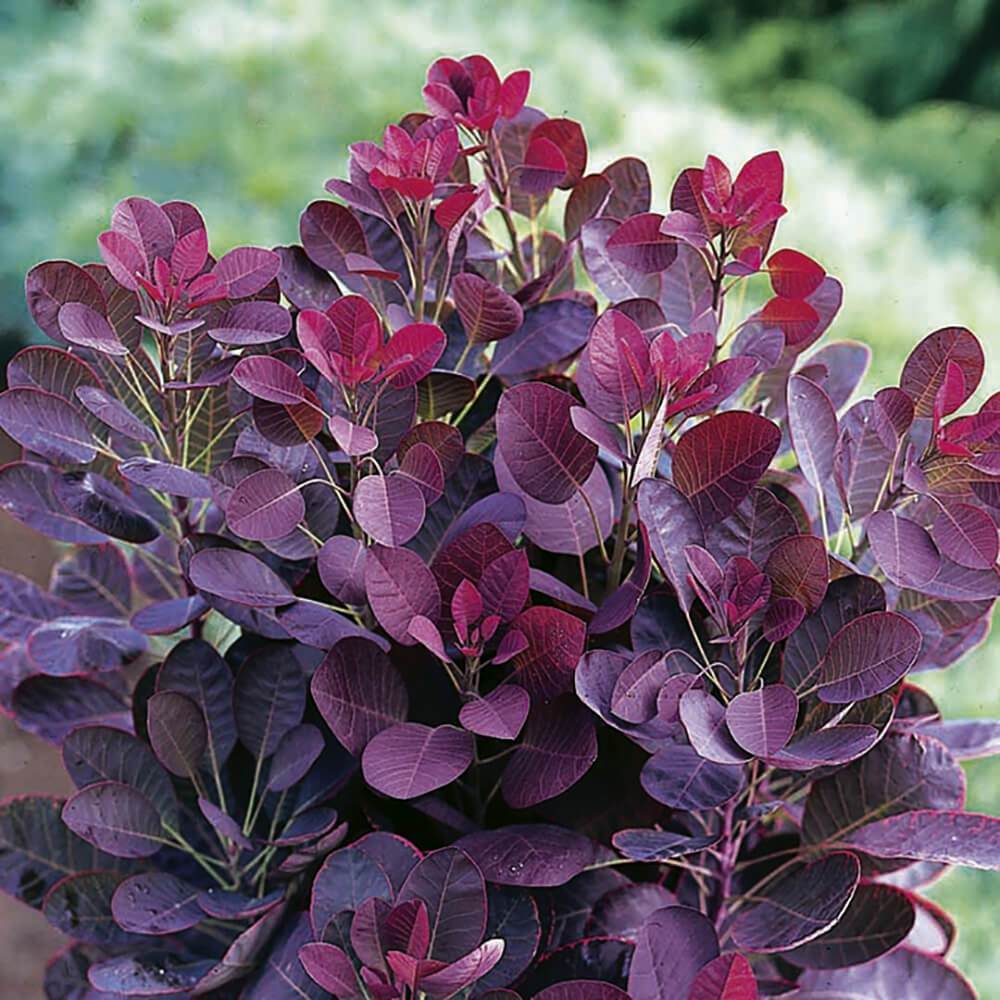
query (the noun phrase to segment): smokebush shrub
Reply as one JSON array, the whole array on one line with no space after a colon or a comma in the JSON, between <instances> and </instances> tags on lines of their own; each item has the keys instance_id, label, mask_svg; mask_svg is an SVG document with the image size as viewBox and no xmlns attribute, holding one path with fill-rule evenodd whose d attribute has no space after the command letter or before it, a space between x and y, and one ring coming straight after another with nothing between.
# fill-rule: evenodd
<instances>
[{"instance_id":1,"label":"smokebush shrub","mask_svg":"<svg viewBox=\"0 0 1000 1000\"><path fill-rule=\"evenodd\" d=\"M984 352L966 328L937 329L916 346L895 385L852 403L870 358L860 343L818 343L841 306L841 284L802 252L771 247L784 208L782 159L767 151L733 172L715 156L682 173L656 212L646 166L632 157L593 170L581 125L530 107L527 71L501 76L481 55L431 66L422 110L351 148L348 172L301 213L299 245L211 252L202 216L192 204L129 198L115 207L96 263L43 262L26 276L28 310L54 345L27 348L10 362L0 424L25 450L0 472L0 505L20 521L66 545L48 590L3 573L1 702L22 727L59 745L77 791L65 801L26 797L0 805L0 881L73 939L47 970L49 998L139 996L704 1000L831 996L969 998L974 991L947 960L955 925L919 892L951 865L1000 866L1000 820L964 812L963 760L997 751L997 723L945 721L912 674L948 667L984 638L997 591L1000 401L968 405L983 376ZM761 309L742 308L748 284L766 291Z\"/></svg>"}]
</instances>

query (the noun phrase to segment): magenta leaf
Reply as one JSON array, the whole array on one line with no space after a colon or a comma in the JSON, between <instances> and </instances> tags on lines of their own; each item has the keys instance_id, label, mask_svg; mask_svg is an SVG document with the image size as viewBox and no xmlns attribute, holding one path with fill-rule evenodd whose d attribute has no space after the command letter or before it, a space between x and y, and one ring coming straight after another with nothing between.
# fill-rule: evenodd
<instances>
[{"instance_id":1,"label":"magenta leaf","mask_svg":"<svg viewBox=\"0 0 1000 1000\"><path fill-rule=\"evenodd\" d=\"M718 940L711 922L698 911L682 906L668 906L652 913L640 929L628 976L628 993L632 1000L658 1000L669 996L686 997L700 969L719 954Z\"/></svg>"},{"instance_id":2,"label":"magenta leaf","mask_svg":"<svg viewBox=\"0 0 1000 1000\"><path fill-rule=\"evenodd\" d=\"M573 688L573 672L584 650L586 639L586 629L581 619L555 608L536 606L523 611L512 623L512 628L524 636L528 646L512 659L513 679L532 696L548 700Z\"/></svg>"},{"instance_id":3,"label":"magenta leaf","mask_svg":"<svg viewBox=\"0 0 1000 1000\"><path fill-rule=\"evenodd\" d=\"M736 696L726 708L726 722L733 737L744 749L758 757L769 757L784 748L790 739L795 728L798 708L798 699L791 689L781 684L773 684Z\"/></svg>"},{"instance_id":4,"label":"magenta leaf","mask_svg":"<svg viewBox=\"0 0 1000 1000\"><path fill-rule=\"evenodd\" d=\"M444 968L426 975L420 979L419 987L429 998L447 998L456 996L462 990L481 979L499 963L505 951L505 942L501 939L490 939Z\"/></svg>"},{"instance_id":5,"label":"magenta leaf","mask_svg":"<svg viewBox=\"0 0 1000 1000\"><path fill-rule=\"evenodd\" d=\"M458 719L464 728L479 735L506 740L516 739L525 723L530 705L530 698L525 690L515 684L503 684L484 697L477 696L462 706Z\"/></svg>"},{"instance_id":6,"label":"magenta leaf","mask_svg":"<svg viewBox=\"0 0 1000 1000\"><path fill-rule=\"evenodd\" d=\"M306 388L297 374L289 365L277 358L267 355L253 355L242 358L233 370L232 377L239 386L256 398L270 402L289 406L309 402L309 397Z\"/></svg>"},{"instance_id":7,"label":"magenta leaf","mask_svg":"<svg viewBox=\"0 0 1000 1000\"><path fill-rule=\"evenodd\" d=\"M405 326L393 333L381 352L380 358L383 369L383 376L395 389L404 389L412 386L428 375L443 353L446 343L446 336L439 326L429 323L413 323Z\"/></svg>"},{"instance_id":8,"label":"magenta leaf","mask_svg":"<svg viewBox=\"0 0 1000 1000\"><path fill-rule=\"evenodd\" d=\"M607 252L614 259L641 274L655 274L667 269L677 256L677 243L661 232L663 216L656 213L643 213L627 219L611 234L606 243Z\"/></svg>"},{"instance_id":9,"label":"magenta leaf","mask_svg":"<svg viewBox=\"0 0 1000 1000\"><path fill-rule=\"evenodd\" d=\"M709 418L685 433L678 442L673 458L674 483L692 504L702 523L708 525L721 520L733 512L756 484L776 453L780 439L780 431L770 420L750 413L721 413Z\"/></svg>"},{"instance_id":10,"label":"magenta leaf","mask_svg":"<svg viewBox=\"0 0 1000 1000\"><path fill-rule=\"evenodd\" d=\"M452 726L431 727L417 723L405 723L382 730L367 743L362 756L362 767L366 780L376 790L392 798L411 799L449 784L469 767L473 758L473 738L470 733Z\"/></svg>"},{"instance_id":11,"label":"magenta leaf","mask_svg":"<svg viewBox=\"0 0 1000 1000\"><path fill-rule=\"evenodd\" d=\"M886 690L903 677L917 659L923 639L920 632L909 620L894 612L871 612L848 623L833 636L819 672L819 696L821 700L836 704L861 700Z\"/></svg>"},{"instance_id":12,"label":"magenta leaf","mask_svg":"<svg viewBox=\"0 0 1000 1000\"><path fill-rule=\"evenodd\" d=\"M419 557L409 550L374 546L368 552L365 562L365 586L369 602L377 620L390 635L403 645L413 645L416 641L409 633L409 624L415 616L420 615L434 621L440 613L440 594L434 576Z\"/></svg>"},{"instance_id":13,"label":"magenta leaf","mask_svg":"<svg viewBox=\"0 0 1000 1000\"><path fill-rule=\"evenodd\" d=\"M520 487L533 497L545 503L560 503L569 499L583 488L594 467L598 448L574 428L571 415L575 401L569 394L542 383L529 383L506 390L497 409L497 430L499 446L508 468Z\"/></svg>"},{"instance_id":14,"label":"magenta leaf","mask_svg":"<svg viewBox=\"0 0 1000 1000\"><path fill-rule=\"evenodd\" d=\"M687 1000L758 1000L757 982L750 964L745 957L737 953L729 953L719 956L708 963L700 970L693 983Z\"/></svg>"}]
</instances>

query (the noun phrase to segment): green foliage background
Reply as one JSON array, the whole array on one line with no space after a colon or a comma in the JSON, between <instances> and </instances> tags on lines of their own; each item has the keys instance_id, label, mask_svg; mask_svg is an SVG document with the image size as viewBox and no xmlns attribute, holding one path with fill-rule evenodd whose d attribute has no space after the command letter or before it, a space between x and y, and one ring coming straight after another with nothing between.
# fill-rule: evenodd
<instances>
[{"instance_id":1,"label":"green foliage background","mask_svg":"<svg viewBox=\"0 0 1000 1000\"><path fill-rule=\"evenodd\" d=\"M1000 3L995 0L907 0L879 3L844 0L715 0L524 0L503 7L438 0L204 0L0 0L0 352L34 336L23 307L22 273L36 261L55 256L90 260L113 203L125 194L190 198L203 208L216 252L238 242L275 243L296 239L298 213L345 164L347 142L376 136L384 123L417 106L426 65L435 56L485 50L502 69L533 68L532 101L585 123L596 167L628 151L649 160L660 206L677 171L713 151L735 166L760 149L780 147L787 166L789 211L778 240L813 254L846 283L846 302L833 335L863 339L876 350L871 383L890 384L915 340L940 325L963 324L981 334L990 355L1000 308ZM933 895L956 914L961 931L955 958L986 997L1000 995L995 943L997 881L984 873L961 871L946 876ZM954 669L925 679L949 716L1000 715L995 642ZM1000 813L1000 761L970 764L969 808ZM1000 365L991 357L986 392L1000 387Z\"/></svg>"}]
</instances>

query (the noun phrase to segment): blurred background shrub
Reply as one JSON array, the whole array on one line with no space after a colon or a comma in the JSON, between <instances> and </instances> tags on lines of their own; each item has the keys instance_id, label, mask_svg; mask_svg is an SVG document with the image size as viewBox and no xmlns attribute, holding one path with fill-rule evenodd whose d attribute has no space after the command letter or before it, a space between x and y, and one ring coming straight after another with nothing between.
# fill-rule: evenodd
<instances>
[{"instance_id":1,"label":"blurred background shrub","mask_svg":"<svg viewBox=\"0 0 1000 1000\"><path fill-rule=\"evenodd\" d=\"M1000 310L1000 0L903 0L879 3L833 0L525 0L505 7L447 0L203 0L0 0L0 355L38 337L23 307L24 270L47 256L91 260L114 201L128 194L190 199L201 205L218 250L240 242L271 244L296 240L298 213L345 164L347 143L377 136L385 123L418 106L426 66L437 55L485 50L502 69L532 68L534 100L584 123L597 167L626 152L647 158L654 175L654 202L663 206L672 176L712 151L734 165L765 148L779 147L787 165L789 214L778 240L812 254L846 283L846 301L834 334L866 340L876 350L871 384L893 383L908 349L924 334L941 325L966 324L990 343ZM956 960L986 996L1000 996L994 932L996 887L985 873L962 871L949 874L934 892L960 919ZM956 668L925 680L949 716L1000 715L994 642ZM969 764L970 808L1000 812L1000 762ZM1000 388L1000 364L992 357L985 392ZM9 553L4 567L28 571Z\"/></svg>"}]
</instances>

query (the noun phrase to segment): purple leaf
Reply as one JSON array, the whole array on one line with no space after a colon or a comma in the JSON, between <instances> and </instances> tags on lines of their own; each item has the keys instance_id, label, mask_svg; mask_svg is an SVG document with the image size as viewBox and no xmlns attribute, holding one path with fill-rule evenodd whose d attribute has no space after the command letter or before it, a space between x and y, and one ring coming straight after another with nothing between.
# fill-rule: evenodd
<instances>
[{"instance_id":1,"label":"purple leaf","mask_svg":"<svg viewBox=\"0 0 1000 1000\"><path fill-rule=\"evenodd\" d=\"M905 363L900 378L900 388L913 400L915 417L932 417L937 395L944 382L949 362L957 364L965 382L956 407L973 394L981 379L985 364L982 348L974 334L962 327L949 327L937 330L926 337L912 350Z\"/></svg>"},{"instance_id":2,"label":"purple leaf","mask_svg":"<svg viewBox=\"0 0 1000 1000\"><path fill-rule=\"evenodd\" d=\"M50 594L29 579L4 571L0 571L0 636L4 641L17 641L26 639L36 627L52 619L68 613L70 609L57 594Z\"/></svg>"},{"instance_id":3,"label":"purple leaf","mask_svg":"<svg viewBox=\"0 0 1000 1000\"><path fill-rule=\"evenodd\" d=\"M736 742L746 750L758 757L769 757L784 748L790 739L795 728L799 701L791 689L781 684L773 684L736 696L726 708L726 720L729 730Z\"/></svg>"},{"instance_id":4,"label":"purple leaf","mask_svg":"<svg viewBox=\"0 0 1000 1000\"><path fill-rule=\"evenodd\" d=\"M252 919L272 908L283 898L284 892L279 889L259 898L244 895L241 893L211 888L198 893L198 903L206 914L221 919Z\"/></svg>"},{"instance_id":5,"label":"purple leaf","mask_svg":"<svg viewBox=\"0 0 1000 1000\"><path fill-rule=\"evenodd\" d=\"M871 515L867 523L867 533L873 554L888 579L900 586L920 590L934 579L941 566L941 555L927 531L916 522L884 509ZM994 525L993 532L995 537L997 531Z\"/></svg>"},{"instance_id":6,"label":"purple leaf","mask_svg":"<svg viewBox=\"0 0 1000 1000\"><path fill-rule=\"evenodd\" d=\"M827 591L830 572L826 546L822 538L813 535L804 534L790 536L779 541L772 550L763 568L772 583L772 595L776 598L793 599L809 611L814 612L818 610Z\"/></svg>"},{"instance_id":7,"label":"purple leaf","mask_svg":"<svg viewBox=\"0 0 1000 1000\"><path fill-rule=\"evenodd\" d=\"M157 441L154 432L138 417L121 402L101 389L91 386L82 385L76 389L75 396L84 407L100 421L118 433L132 440L147 444L153 444Z\"/></svg>"},{"instance_id":8,"label":"purple leaf","mask_svg":"<svg viewBox=\"0 0 1000 1000\"><path fill-rule=\"evenodd\" d=\"M612 691L610 707L617 717L628 722L639 724L653 718L657 713L657 703L660 692L666 682L679 675L692 675L690 679L694 682L699 668L683 650L674 650L662 655L658 650L647 650L634 658L619 676Z\"/></svg>"},{"instance_id":9,"label":"purple leaf","mask_svg":"<svg viewBox=\"0 0 1000 1000\"><path fill-rule=\"evenodd\" d=\"M139 633L119 620L82 617L56 618L35 628L28 639L25 648L33 663L40 672L53 675L64 675L116 669L133 660L146 650L146 641Z\"/></svg>"},{"instance_id":10,"label":"purple leaf","mask_svg":"<svg viewBox=\"0 0 1000 1000\"><path fill-rule=\"evenodd\" d=\"M192 583L201 590L241 605L260 608L274 607L293 602L294 595L286 583L264 563L251 554L238 549L220 548L211 548L197 552L191 559L188 572Z\"/></svg>"},{"instance_id":11,"label":"purple leaf","mask_svg":"<svg viewBox=\"0 0 1000 1000\"><path fill-rule=\"evenodd\" d=\"M286 734L301 722L306 703L306 684L302 669L296 660L279 647L270 647L255 653L245 661L236 676L233 693L234 714L240 742L257 758L266 758L272 755Z\"/></svg>"},{"instance_id":12,"label":"purple leaf","mask_svg":"<svg viewBox=\"0 0 1000 1000\"><path fill-rule=\"evenodd\" d=\"M365 596L364 572L366 551L362 541L347 535L335 535L327 540L319 552L317 559L317 568L324 586L335 599L346 604L357 605L364 603Z\"/></svg>"},{"instance_id":13,"label":"purple leaf","mask_svg":"<svg viewBox=\"0 0 1000 1000\"><path fill-rule=\"evenodd\" d=\"M409 623L419 614L434 622L440 613L440 596L436 580L419 556L405 549L374 546L368 552L365 563L365 584L369 603L377 620L390 636L404 645L413 645L416 641L409 633Z\"/></svg>"},{"instance_id":14,"label":"purple leaf","mask_svg":"<svg viewBox=\"0 0 1000 1000\"><path fill-rule=\"evenodd\" d=\"M301 946L297 956L311 979L324 990L336 997L350 997L356 994L358 987L358 981L353 963L344 951L335 945L323 942L311 942Z\"/></svg>"},{"instance_id":15,"label":"purple leaf","mask_svg":"<svg viewBox=\"0 0 1000 1000\"><path fill-rule=\"evenodd\" d=\"M180 777L189 778L197 772L207 746L207 730L204 717L196 702L180 692L164 690L153 694L147 703L147 728L149 741L158 759L168 771Z\"/></svg>"},{"instance_id":16,"label":"purple leaf","mask_svg":"<svg viewBox=\"0 0 1000 1000\"><path fill-rule=\"evenodd\" d=\"M512 740L517 738L527 717L530 706L530 697L524 689L514 684L503 684L484 697L476 696L461 707L459 715L460 724L472 733L497 739Z\"/></svg>"},{"instance_id":17,"label":"purple leaf","mask_svg":"<svg viewBox=\"0 0 1000 1000\"><path fill-rule=\"evenodd\" d=\"M373 897L388 900L393 897L393 888L386 873L380 865L356 845L333 852L328 856L313 881L310 909L310 920L316 936L322 935L332 917L345 910L357 910L365 900Z\"/></svg>"},{"instance_id":18,"label":"purple leaf","mask_svg":"<svg viewBox=\"0 0 1000 1000\"><path fill-rule=\"evenodd\" d=\"M505 942L501 939L490 939L466 955L443 968L422 977L418 986L429 998L447 998L455 996L468 986L482 978L500 962L505 950Z\"/></svg>"},{"instance_id":19,"label":"purple leaf","mask_svg":"<svg viewBox=\"0 0 1000 1000\"><path fill-rule=\"evenodd\" d=\"M486 885L480 869L462 849L448 847L430 853L413 868L398 894L396 904L419 899L426 905L430 928L427 956L438 961L453 962L463 957L481 941L486 927L487 913Z\"/></svg>"},{"instance_id":20,"label":"purple leaf","mask_svg":"<svg viewBox=\"0 0 1000 1000\"><path fill-rule=\"evenodd\" d=\"M640 523L637 544L635 562L626 580L612 593L606 599L589 623L588 632L593 635L602 634L612 631L632 618L645 591L651 575L651 560L649 535L645 525Z\"/></svg>"},{"instance_id":21,"label":"purple leaf","mask_svg":"<svg viewBox=\"0 0 1000 1000\"><path fill-rule=\"evenodd\" d=\"M957 760L970 760L1000 754L1000 722L990 720L968 719L936 722L921 727L921 733L930 736L943 743Z\"/></svg>"},{"instance_id":22,"label":"purple leaf","mask_svg":"<svg viewBox=\"0 0 1000 1000\"><path fill-rule=\"evenodd\" d=\"M748 761L747 752L735 743L726 723L728 710L711 694L704 690L677 684L679 695L665 686L658 701L658 710L661 717L668 714L663 704L663 695L669 694L671 699L679 696L679 716L689 740L699 756L719 764L739 764Z\"/></svg>"},{"instance_id":23,"label":"purple leaf","mask_svg":"<svg viewBox=\"0 0 1000 1000\"><path fill-rule=\"evenodd\" d=\"M287 364L275 357L267 355L252 355L243 357L233 370L232 377L236 384L256 398L281 405L288 406L310 402L308 391L296 372Z\"/></svg>"},{"instance_id":24,"label":"purple leaf","mask_svg":"<svg viewBox=\"0 0 1000 1000\"><path fill-rule=\"evenodd\" d=\"M571 418L575 429L610 455L622 462L626 459L626 453L623 438L620 431L586 408L579 406L574 406L571 410Z\"/></svg>"},{"instance_id":25,"label":"purple leaf","mask_svg":"<svg viewBox=\"0 0 1000 1000\"><path fill-rule=\"evenodd\" d=\"M527 824L502 827L465 835L455 845L466 852L479 867L488 882L533 887L550 887L563 885L594 862L598 855L598 846L587 837L564 828L545 824Z\"/></svg>"},{"instance_id":26,"label":"purple leaf","mask_svg":"<svg viewBox=\"0 0 1000 1000\"><path fill-rule=\"evenodd\" d=\"M686 997L700 969L719 954L718 940L712 923L698 911L682 906L670 906L653 912L640 929L628 976L628 993L632 1000L660 1000L668 996Z\"/></svg>"},{"instance_id":27,"label":"purple leaf","mask_svg":"<svg viewBox=\"0 0 1000 1000\"><path fill-rule=\"evenodd\" d=\"M122 462L118 468L124 479L137 485L182 497L200 499L211 497L211 483L207 476L181 466L142 457L134 457Z\"/></svg>"},{"instance_id":28,"label":"purple leaf","mask_svg":"<svg viewBox=\"0 0 1000 1000\"><path fill-rule=\"evenodd\" d=\"M159 815L148 798L131 786L112 781L104 781L89 785L72 796L65 804L62 811L62 819L72 831L97 847L117 857L128 858L143 858L158 853L164 841Z\"/></svg>"},{"instance_id":29,"label":"purple leaf","mask_svg":"<svg viewBox=\"0 0 1000 1000\"><path fill-rule=\"evenodd\" d=\"M694 596L688 577L687 564L682 555L687 545L704 545L704 531L694 509L682 493L670 483L662 480L648 479L640 484L637 503L640 517L649 531L650 544L658 565L674 587L683 608L690 609Z\"/></svg>"},{"instance_id":30,"label":"purple leaf","mask_svg":"<svg viewBox=\"0 0 1000 1000\"><path fill-rule=\"evenodd\" d=\"M620 408L623 419L632 416L648 401L652 393L654 382L647 340L639 328L625 313L609 308L593 325L586 349L590 373L603 390L610 394Z\"/></svg>"},{"instance_id":31,"label":"purple leaf","mask_svg":"<svg viewBox=\"0 0 1000 1000\"><path fill-rule=\"evenodd\" d=\"M93 350L103 354L121 357L128 354L128 349L120 340L103 314L80 302L74 302L63 305L59 310L58 317L60 331L65 339L76 346Z\"/></svg>"},{"instance_id":32,"label":"purple leaf","mask_svg":"<svg viewBox=\"0 0 1000 1000\"><path fill-rule=\"evenodd\" d=\"M62 305L68 302L81 302L100 312L106 308L105 299L98 284L87 270L71 262L56 260L41 263L32 268L25 277L25 297L29 313L40 329L55 341L62 342L58 321L58 314Z\"/></svg>"},{"instance_id":33,"label":"purple leaf","mask_svg":"<svg viewBox=\"0 0 1000 1000\"><path fill-rule=\"evenodd\" d=\"M406 720L408 701L405 685L386 655L372 643L360 638L345 638L333 647L313 676L311 687L313 698L320 713L341 744L355 756L359 756L370 740L381 731Z\"/></svg>"},{"instance_id":34,"label":"purple leaf","mask_svg":"<svg viewBox=\"0 0 1000 1000\"><path fill-rule=\"evenodd\" d=\"M819 767L845 764L860 757L873 747L879 738L879 731L870 725L842 724L799 737L771 757L767 763L787 770L806 771Z\"/></svg>"},{"instance_id":35,"label":"purple leaf","mask_svg":"<svg viewBox=\"0 0 1000 1000\"><path fill-rule=\"evenodd\" d=\"M928 809L919 809L892 816L866 825L846 838L847 843L875 857L888 858L905 857L912 860L956 864L988 870L1000 870L1000 819L986 815Z\"/></svg>"},{"instance_id":36,"label":"purple leaf","mask_svg":"<svg viewBox=\"0 0 1000 1000\"><path fill-rule=\"evenodd\" d=\"M608 247L608 242L621 226L612 218L604 217L591 220L582 226L580 234L581 252L585 268L599 290L611 301L616 302L632 298L657 298L661 282L661 274L644 274L617 257Z\"/></svg>"},{"instance_id":37,"label":"purple leaf","mask_svg":"<svg viewBox=\"0 0 1000 1000\"><path fill-rule=\"evenodd\" d=\"M269 541L282 538L297 527L305 519L306 505L298 485L284 472L278 469L262 469L241 480L233 490L226 505L226 520L230 530L239 537L254 541Z\"/></svg>"},{"instance_id":38,"label":"purple leaf","mask_svg":"<svg viewBox=\"0 0 1000 1000\"><path fill-rule=\"evenodd\" d=\"M758 1000L757 982L749 962L745 957L737 953L729 953L717 957L705 965L696 976L687 1000Z\"/></svg>"},{"instance_id":39,"label":"purple leaf","mask_svg":"<svg viewBox=\"0 0 1000 1000\"><path fill-rule=\"evenodd\" d=\"M553 504L566 501L583 488L593 469L597 455L597 447L574 428L571 416L575 401L569 394L543 383L528 383L507 390L501 398L496 414L498 443L508 468L520 487L537 500Z\"/></svg>"},{"instance_id":40,"label":"purple leaf","mask_svg":"<svg viewBox=\"0 0 1000 1000\"><path fill-rule=\"evenodd\" d=\"M35 452L59 464L90 463L96 455L92 436L79 412L67 401L54 394L31 388L14 388L0 394L0 427L25 449Z\"/></svg>"},{"instance_id":41,"label":"purple leaf","mask_svg":"<svg viewBox=\"0 0 1000 1000\"><path fill-rule=\"evenodd\" d=\"M654 274L666 270L677 256L677 243L660 231L664 217L656 213L642 213L626 219L608 238L605 245L610 258L641 274Z\"/></svg>"},{"instance_id":42,"label":"purple leaf","mask_svg":"<svg viewBox=\"0 0 1000 1000\"><path fill-rule=\"evenodd\" d=\"M38 674L24 678L18 682L11 698L10 705L20 727L56 744L62 743L68 733L80 725L105 724L122 728L131 728L131 717L120 693L103 684L79 676L54 677Z\"/></svg>"},{"instance_id":43,"label":"purple leaf","mask_svg":"<svg viewBox=\"0 0 1000 1000\"><path fill-rule=\"evenodd\" d=\"M424 495L419 485L406 475L392 473L386 476L375 474L364 477L355 488L353 499L353 513L360 527L379 544L389 546L402 546L416 535L423 523L425 512Z\"/></svg>"},{"instance_id":44,"label":"purple leaf","mask_svg":"<svg viewBox=\"0 0 1000 1000\"><path fill-rule=\"evenodd\" d=\"M825 484L832 474L834 453L838 438L837 418L832 404L825 391L804 375L794 374L789 378L787 391L788 423L793 447L803 475L818 493L822 494Z\"/></svg>"},{"instance_id":45,"label":"purple leaf","mask_svg":"<svg viewBox=\"0 0 1000 1000\"><path fill-rule=\"evenodd\" d=\"M822 701L835 704L861 700L887 690L906 673L916 660L922 644L922 634L909 620L894 612L872 612L850 621L834 635L820 667L818 695Z\"/></svg>"},{"instance_id":46,"label":"purple leaf","mask_svg":"<svg viewBox=\"0 0 1000 1000\"><path fill-rule=\"evenodd\" d=\"M228 299L238 299L247 298L257 293L277 277L281 264L280 256L272 251L257 247L246 246L236 248L223 255L215 265L211 273L225 286Z\"/></svg>"},{"instance_id":47,"label":"purple leaf","mask_svg":"<svg viewBox=\"0 0 1000 1000\"><path fill-rule=\"evenodd\" d=\"M88 971L89 985L100 994L136 996L160 996L186 993L196 987L205 974L212 970L215 964L211 959L187 962L168 952L152 952L139 956L127 955L102 961L92 965Z\"/></svg>"},{"instance_id":48,"label":"purple leaf","mask_svg":"<svg viewBox=\"0 0 1000 1000\"><path fill-rule=\"evenodd\" d=\"M845 912L856 890L860 875L860 863L855 855L837 851L811 863L796 865L754 895L754 901L739 911L732 924L731 933L734 942L739 948L766 953L785 951L812 940L833 926Z\"/></svg>"},{"instance_id":49,"label":"purple leaf","mask_svg":"<svg viewBox=\"0 0 1000 1000\"><path fill-rule=\"evenodd\" d=\"M377 435L369 429L358 425L345 418L335 414L328 419L328 426L331 434L341 449L349 456L358 456L368 454L376 450L379 444Z\"/></svg>"},{"instance_id":50,"label":"purple leaf","mask_svg":"<svg viewBox=\"0 0 1000 1000\"><path fill-rule=\"evenodd\" d=\"M208 330L209 336L221 343L238 346L247 346L263 344L281 340L291 332L291 316L284 307L274 302L258 301L238 302L228 310L220 322L219 326Z\"/></svg>"},{"instance_id":51,"label":"purple leaf","mask_svg":"<svg viewBox=\"0 0 1000 1000\"><path fill-rule=\"evenodd\" d=\"M452 726L429 727L418 723L404 723L383 730L368 742L362 755L362 767L366 780L376 790L392 798L409 799L426 794L450 783L468 768L473 758L473 738L470 733Z\"/></svg>"},{"instance_id":52,"label":"purple leaf","mask_svg":"<svg viewBox=\"0 0 1000 1000\"><path fill-rule=\"evenodd\" d=\"M616 849L625 856L634 860L647 862L656 861L665 861L704 850L718 842L720 835L693 836L660 830L646 829L628 829L619 831L613 835L612 842Z\"/></svg>"},{"instance_id":53,"label":"purple leaf","mask_svg":"<svg viewBox=\"0 0 1000 1000\"><path fill-rule=\"evenodd\" d=\"M769 465L777 450L781 436L778 427L765 418L746 412L727 412L710 417L684 434L678 442L673 457L673 474L675 484L691 503L703 524L712 524L725 518L735 510L757 482Z\"/></svg>"},{"instance_id":54,"label":"purple leaf","mask_svg":"<svg viewBox=\"0 0 1000 1000\"><path fill-rule=\"evenodd\" d=\"M519 745L505 768L501 786L505 801L514 808L527 808L558 795L575 784L587 772L597 759L597 736L590 712L572 695L566 695L550 704L536 706L529 716Z\"/></svg>"},{"instance_id":55,"label":"purple leaf","mask_svg":"<svg viewBox=\"0 0 1000 1000\"><path fill-rule=\"evenodd\" d=\"M957 970L938 958L908 947L900 947L889 954L869 963L835 971L807 971L799 980L800 989L796 994L796 1000L830 1000L834 998L862 998L866 1000L895 1000L907 996L927 996L942 1000L975 1000L976 993L973 987Z\"/></svg>"},{"instance_id":56,"label":"purple leaf","mask_svg":"<svg viewBox=\"0 0 1000 1000\"><path fill-rule=\"evenodd\" d=\"M659 751L643 765L640 777L643 788L653 799L673 808L691 810L711 808L728 802L740 792L743 786L743 770L741 766L720 764L703 759L692 747L677 745Z\"/></svg>"},{"instance_id":57,"label":"purple leaf","mask_svg":"<svg viewBox=\"0 0 1000 1000\"><path fill-rule=\"evenodd\" d=\"M944 556L962 566L973 569L990 570L995 566L1000 550L1000 540L996 524L986 512L968 503L952 503L944 507L936 517L931 530L934 541Z\"/></svg>"},{"instance_id":58,"label":"purple leaf","mask_svg":"<svg viewBox=\"0 0 1000 1000\"><path fill-rule=\"evenodd\" d=\"M253 847L252 843L242 832L240 824L225 812L209 800L199 797L198 802L199 810L215 831L225 838L244 850L249 850Z\"/></svg>"},{"instance_id":59,"label":"purple leaf","mask_svg":"<svg viewBox=\"0 0 1000 1000\"><path fill-rule=\"evenodd\" d=\"M111 901L111 911L116 922L125 930L140 934L166 935L186 930L200 922L205 915L198 903L198 889L165 872L148 872L125 879L117 888Z\"/></svg>"}]
</instances>

